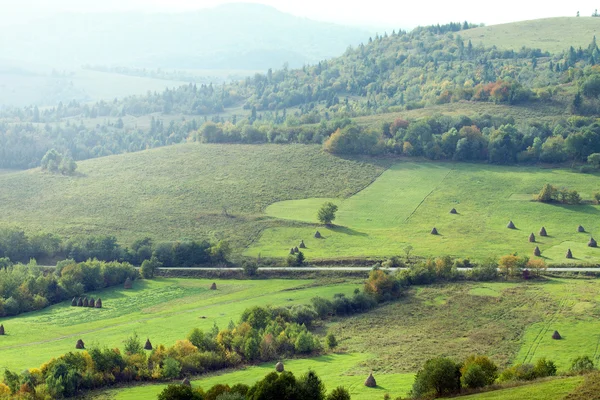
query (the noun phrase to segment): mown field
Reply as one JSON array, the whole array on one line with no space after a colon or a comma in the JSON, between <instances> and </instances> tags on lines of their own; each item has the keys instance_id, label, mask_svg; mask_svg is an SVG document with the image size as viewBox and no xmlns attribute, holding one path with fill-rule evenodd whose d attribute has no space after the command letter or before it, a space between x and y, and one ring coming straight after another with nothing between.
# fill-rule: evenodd
<instances>
[{"instance_id":1,"label":"mown field","mask_svg":"<svg viewBox=\"0 0 600 400\"><path fill-rule=\"evenodd\" d=\"M52 358L74 350L76 341L81 338L88 348L95 345L123 348L123 342L135 332L143 339L149 338L153 344L173 345L176 340L184 339L194 327L209 331L215 323L223 330L231 320L237 322L242 312L249 307L259 305L288 305L308 303L315 295L331 299L335 293L350 294L356 288L361 286L360 282L324 283L307 280L227 281L216 281L218 291L208 290L213 281L185 279L158 279L150 281L135 281L133 290L118 288L87 294L103 300L103 309L71 307L70 302L64 302L41 311L29 313L17 317L0 319L6 330L6 336L0 337L0 369L21 370L39 366Z\"/></svg>"},{"instance_id":2,"label":"mown field","mask_svg":"<svg viewBox=\"0 0 600 400\"><path fill-rule=\"evenodd\" d=\"M460 163L400 162L390 168L366 189L348 198L312 198L274 203L265 209L267 215L304 224L296 226L281 226L268 229L244 254L254 256L260 253L264 256L284 257L289 248L304 240L307 246L304 252L307 258L337 258L402 255L405 247L411 245L415 255L430 257L445 255L480 259L514 253L532 255L535 245L540 247L543 259L550 264L566 263L565 253L569 247L575 256L571 263L594 263L600 261L600 250L587 247L589 237L600 234L600 206L590 204L593 192L600 191L600 183L595 175L587 175L561 170L532 167L507 167ZM533 201L533 197L545 183L577 190L587 203L574 206L541 203ZM332 201L340 207L332 228L317 224L316 212L325 201ZM543 225L548 232L549 237L539 237L538 232ZM518 229L511 230L505 227L511 219ZM531 232L537 236L535 244L527 241ZM313 236L317 229L325 237L317 240ZM577 233L578 224L584 225L586 233ZM439 235L429 234L433 227L437 228ZM459 214L453 215L448 212L455 207Z\"/></svg>"},{"instance_id":3,"label":"mown field","mask_svg":"<svg viewBox=\"0 0 600 400\"><path fill-rule=\"evenodd\" d=\"M512 49L516 51L523 47L532 48L537 48L553 53L557 53L568 50L570 46L586 48L595 36L600 35L600 19L589 17L594 10L581 10L581 17L569 17L549 18L487 26L459 32L464 41L471 40L474 46L482 43L486 46L496 46L502 49Z\"/></svg>"},{"instance_id":4,"label":"mown field","mask_svg":"<svg viewBox=\"0 0 600 400\"><path fill-rule=\"evenodd\" d=\"M383 172L389 161L368 159L343 159L322 152L319 146L291 145L213 145L183 144L141 152L90 160L78 163L78 176L68 177L44 173L38 169L0 175L0 184L5 189L0 192L0 212L3 224L13 224L30 231L51 232L66 236L90 234L115 235L123 245L148 236L157 241L192 239L228 239L236 250L254 241L265 227L283 223L267 216L263 212L268 205L276 201L312 197L346 197L364 188Z\"/></svg>"},{"instance_id":5,"label":"mown field","mask_svg":"<svg viewBox=\"0 0 600 400\"><path fill-rule=\"evenodd\" d=\"M410 391L415 373L429 357L445 356L461 361L472 353L489 355L499 366L504 367L521 362L534 362L541 356L556 361L559 371L568 371L571 359L579 355L588 355L598 362L600 355L597 351L600 328L598 316L600 280L586 280L550 279L542 282L514 283L509 282L448 284L414 288L400 301L386 305L366 314L332 320L319 330L332 331L340 342L339 353L314 358L284 361L286 369L300 375L311 369L315 370L323 379L329 389L342 384L349 389L354 399L382 398L384 393L390 393L392 397L405 396ZM583 381L577 377L538 383L469 397L475 399L561 399ZM218 383L239 383L252 384L273 369L274 362L195 379L192 384L207 389ZM98 395L98 399L142 399L155 397L165 385L147 385L132 388L109 390ZM362 383L370 371L374 372L379 387L375 390L364 387ZM565 339L558 341L550 339L556 328Z\"/></svg>"}]
</instances>

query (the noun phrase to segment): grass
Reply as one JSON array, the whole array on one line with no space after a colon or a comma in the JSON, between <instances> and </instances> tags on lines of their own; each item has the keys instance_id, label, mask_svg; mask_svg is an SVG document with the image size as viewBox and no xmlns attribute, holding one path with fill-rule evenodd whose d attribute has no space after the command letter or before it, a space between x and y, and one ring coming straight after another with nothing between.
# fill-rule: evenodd
<instances>
[{"instance_id":1,"label":"grass","mask_svg":"<svg viewBox=\"0 0 600 400\"><path fill-rule=\"evenodd\" d=\"M577 377L561 378L532 383L521 386L493 391L461 397L459 399L476 400L507 400L511 399L528 400L560 400L573 391L583 380L583 377Z\"/></svg>"},{"instance_id":2,"label":"grass","mask_svg":"<svg viewBox=\"0 0 600 400\"><path fill-rule=\"evenodd\" d=\"M156 240L209 239L228 238L237 249L254 241L265 227L282 225L281 221L266 217L263 211L271 203L283 200L313 197L346 197L362 189L383 172L389 161L365 159L342 159L322 152L319 146L293 145L216 145L182 144L136 153L107 157L79 162L79 176L67 177L44 173L37 169L4 175L0 174L0 184L4 189L0 194L0 211L4 223L11 223L30 231L44 231L69 236L84 234L114 235L124 244L148 236ZM229 216L222 213L225 207Z\"/></svg>"},{"instance_id":3,"label":"grass","mask_svg":"<svg viewBox=\"0 0 600 400\"><path fill-rule=\"evenodd\" d=\"M593 176L561 170L551 170L534 167L507 167L460 163L400 162L391 167L366 189L349 198L331 198L339 207L334 228L317 225L316 210L327 199L318 198L284 201L270 205L266 210L267 215L285 220L299 221L297 226L284 225L268 229L244 254L255 257L259 253L265 256L284 257L288 248L303 239L308 247L304 252L307 258L340 258L402 255L404 246L411 245L416 255L431 257L446 255L479 259L513 253L531 255L536 245L540 247L544 259L550 264L565 263L566 249L571 248L575 258L572 263L597 263L600 259L600 250L587 247L588 237L600 234L597 218L600 214L600 207L588 203L576 206L553 205L532 201L534 195L546 183L578 190L585 200L591 200L593 192L600 190L600 185ZM542 226L546 227L549 237L537 237L537 244L528 243L528 237L531 232L537 234ZM510 230L505 227L509 220L514 221L518 229ZM575 230L580 223L585 226L587 233L579 233ZM316 228L323 234L324 239L313 239ZM441 235L434 236L429 233L435 226ZM457 208L459 215L449 214L450 208Z\"/></svg>"},{"instance_id":4,"label":"grass","mask_svg":"<svg viewBox=\"0 0 600 400\"><path fill-rule=\"evenodd\" d=\"M369 389L362 384L368 375L351 373L354 366L363 362L369 357L364 354L350 354L345 353L327 355L309 359L284 360L285 370L293 372L297 378L310 370L315 371L324 382L329 391L338 386L343 386L349 390L353 400L369 400L375 398L383 398L384 393L396 393L406 395L412 386L414 374L391 374L376 376L378 387ZM213 375L192 381L192 387L202 387L205 391L216 384L227 383L231 385L238 383L251 385L264 376L273 371L275 363L267 363L240 370ZM93 398L100 399L131 400L155 398L167 385L149 385L132 388L111 390Z\"/></svg>"},{"instance_id":5,"label":"grass","mask_svg":"<svg viewBox=\"0 0 600 400\"><path fill-rule=\"evenodd\" d=\"M547 357L557 362L559 372L568 370L568 360L578 355L594 356L600 335L597 325L600 298L597 294L600 288L600 280L583 280L550 279L545 281L518 283L507 282L479 283L466 282L413 288L409 294L397 302L385 305L365 314L331 320L319 330L334 332L339 342L339 353L316 358L284 361L286 369L300 375L312 367L323 379L330 390L337 385L345 386L351 391L353 399L382 398L388 391L392 397L405 396L411 388L415 372L431 357L444 356L459 361L474 353L488 355L502 368L521 362L534 362L541 357ZM576 377L541 382L467 397L477 399L508 399L517 398L530 399L561 398L582 382L582 378ZM193 381L193 385L206 389L217 383L239 383L252 384L274 368L274 362L216 375L205 376ZM165 386L154 385L111 390L103 393L101 398L138 399L153 397ZM362 383L370 371L374 371L379 387L376 391L365 388ZM557 323L564 340L556 341L549 339ZM536 336L542 326L547 327L542 340ZM591 303L590 307L576 307L583 302ZM584 330L587 335L575 335L576 331Z\"/></svg>"},{"instance_id":6,"label":"grass","mask_svg":"<svg viewBox=\"0 0 600 400\"><path fill-rule=\"evenodd\" d=\"M183 338L195 327L208 331L215 324L224 329L231 320L237 322L243 310L251 306L273 304L283 305L308 303L312 297L319 296L331 299L335 293L349 294L361 284L348 283L328 284L308 280L226 281L216 281L218 291L208 290L213 280L169 279L159 279L148 281L136 281L133 290L114 288L97 293L87 293L95 298L102 297L103 309L95 309L71 307L69 301L38 311L11 318L1 318L0 322L5 326L7 335L0 338L0 370L7 368L20 371L26 368L37 367L51 358L74 350L75 342L81 338L88 348L93 345L116 347L121 347L124 340L136 331L142 339L149 338L155 346L160 343L170 345Z\"/></svg>"},{"instance_id":7,"label":"grass","mask_svg":"<svg viewBox=\"0 0 600 400\"><path fill-rule=\"evenodd\" d=\"M503 49L519 50L524 46L530 48L536 48L553 53L559 53L569 49L570 45L576 49L580 47L585 48L589 45L594 37L600 35L600 21L596 18L584 16L578 18L574 16L570 17L549 18L487 26L459 32L465 43L470 39L475 47L482 42L486 47L493 46ZM594 10L588 10L590 14Z\"/></svg>"}]
</instances>

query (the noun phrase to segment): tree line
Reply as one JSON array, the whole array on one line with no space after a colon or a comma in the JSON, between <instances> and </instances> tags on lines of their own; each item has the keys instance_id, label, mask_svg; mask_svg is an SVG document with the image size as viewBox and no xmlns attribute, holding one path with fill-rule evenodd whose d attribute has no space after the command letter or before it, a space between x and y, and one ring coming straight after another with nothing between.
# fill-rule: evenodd
<instances>
[{"instance_id":1,"label":"tree line","mask_svg":"<svg viewBox=\"0 0 600 400\"><path fill-rule=\"evenodd\" d=\"M128 247L123 247L114 236L91 235L87 236L77 236L66 239L55 234L45 233L27 233L18 227L5 227L0 229L0 258L6 258L13 262L27 262L31 259L35 259L38 263L51 262L58 259L72 259L78 263L90 259L97 259L101 261L113 261L126 262L139 267L144 261L155 257L164 267L187 267L200 266L204 264L213 264L226 263L231 253L231 249L227 241L212 243L206 240L196 241L156 242L149 238L138 239Z\"/></svg>"},{"instance_id":2,"label":"tree line","mask_svg":"<svg viewBox=\"0 0 600 400\"><path fill-rule=\"evenodd\" d=\"M331 121L378 113L386 113L456 101L484 101L513 104L527 104L534 102L561 104L572 113L596 115L600 107L600 52L594 38L587 48L571 48L560 54L552 55L535 49L505 50L472 45L463 41L457 28L473 27L470 23L418 28L411 32L400 31L370 39L368 43L349 49L343 56L294 70L283 68L220 86L191 84L141 96L132 96L111 102L101 101L94 104L82 104L76 101L41 110L36 107L0 109L0 117L6 122L0 123L0 168L27 168L38 166L45 153L52 148L76 161L90 158L140 150L182 142L192 137L202 123L211 121L230 124L220 132L207 133L203 140L213 142L265 142L286 143L291 141L320 143L336 130L324 132L321 125ZM128 115L141 116L154 113L177 114L201 117L197 119L173 121L166 126L159 120L153 120L149 129L125 127L122 120ZM220 116L227 108L241 105L250 112L248 117L233 115L226 118ZM111 118L112 122L102 121L94 126L70 123L70 118L98 119ZM576 87L574 96L563 89L565 83Z\"/></svg>"},{"instance_id":3,"label":"tree line","mask_svg":"<svg viewBox=\"0 0 600 400\"><path fill-rule=\"evenodd\" d=\"M94 291L124 283L126 279L136 279L138 273L130 263L108 262L94 260L78 263L72 260L59 261L55 269L51 270L39 267L34 261L27 264L13 264L6 258L0 258L0 317L13 316L25 312L39 310L49 306L83 294L87 292Z\"/></svg>"}]
</instances>

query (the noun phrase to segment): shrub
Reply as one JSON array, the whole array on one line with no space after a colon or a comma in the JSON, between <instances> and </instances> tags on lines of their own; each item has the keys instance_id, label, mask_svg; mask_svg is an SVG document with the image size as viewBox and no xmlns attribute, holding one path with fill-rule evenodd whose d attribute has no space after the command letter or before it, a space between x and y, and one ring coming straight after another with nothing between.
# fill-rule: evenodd
<instances>
[{"instance_id":1,"label":"shrub","mask_svg":"<svg viewBox=\"0 0 600 400\"><path fill-rule=\"evenodd\" d=\"M381 270L375 269L370 272L368 281L364 284L364 292L373 295L379 302L391 300L392 298L396 298L400 296L400 284L394 277Z\"/></svg>"},{"instance_id":2,"label":"shrub","mask_svg":"<svg viewBox=\"0 0 600 400\"><path fill-rule=\"evenodd\" d=\"M541 358L536 361L534 368L534 372L537 378L552 376L556 375L557 370L556 366L554 362L545 358Z\"/></svg>"},{"instance_id":3,"label":"shrub","mask_svg":"<svg viewBox=\"0 0 600 400\"><path fill-rule=\"evenodd\" d=\"M460 375L459 366L451 360L446 358L439 357L427 360L422 369L417 372L412 390L412 395L417 397L429 395L434 395L438 396L449 395L460 391Z\"/></svg>"},{"instance_id":4,"label":"shrub","mask_svg":"<svg viewBox=\"0 0 600 400\"><path fill-rule=\"evenodd\" d=\"M338 344L336 337L331 332L327 334L326 338L326 342L328 349L332 350L336 348Z\"/></svg>"},{"instance_id":5,"label":"shrub","mask_svg":"<svg viewBox=\"0 0 600 400\"><path fill-rule=\"evenodd\" d=\"M594 370L595 368L593 360L586 356L580 356L572 360L570 368L570 371L575 373L579 373L579 374L588 372Z\"/></svg>"},{"instance_id":6,"label":"shrub","mask_svg":"<svg viewBox=\"0 0 600 400\"><path fill-rule=\"evenodd\" d=\"M176 384L168 385L158 396L158 400L203 400L203 397L200 393L196 392L190 387L186 385Z\"/></svg>"},{"instance_id":7,"label":"shrub","mask_svg":"<svg viewBox=\"0 0 600 400\"><path fill-rule=\"evenodd\" d=\"M295 349L298 353L302 353L307 354L313 351L315 346L313 338L311 334L307 332L301 332L298 336L295 342Z\"/></svg>"},{"instance_id":8,"label":"shrub","mask_svg":"<svg viewBox=\"0 0 600 400\"><path fill-rule=\"evenodd\" d=\"M350 400L351 398L350 394L349 394L348 390L341 386L338 387L332 390L326 398L326 400Z\"/></svg>"},{"instance_id":9,"label":"shrub","mask_svg":"<svg viewBox=\"0 0 600 400\"><path fill-rule=\"evenodd\" d=\"M498 368L487 356L469 356L464 362L460 371L462 375L461 380L466 387L475 388L490 385L495 381L498 376Z\"/></svg>"},{"instance_id":10,"label":"shrub","mask_svg":"<svg viewBox=\"0 0 600 400\"><path fill-rule=\"evenodd\" d=\"M181 365L178 361L171 357L167 357L164 362L161 372L161 379L172 379L178 377L181 371Z\"/></svg>"},{"instance_id":11,"label":"shrub","mask_svg":"<svg viewBox=\"0 0 600 400\"><path fill-rule=\"evenodd\" d=\"M256 275L258 271L259 267L257 263L250 261L246 261L242 264L242 268L245 275L251 277Z\"/></svg>"}]
</instances>

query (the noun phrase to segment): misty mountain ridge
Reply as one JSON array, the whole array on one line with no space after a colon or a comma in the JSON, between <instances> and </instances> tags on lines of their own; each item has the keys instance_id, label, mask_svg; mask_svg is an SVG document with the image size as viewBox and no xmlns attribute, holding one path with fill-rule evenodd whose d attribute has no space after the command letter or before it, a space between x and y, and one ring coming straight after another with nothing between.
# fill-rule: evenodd
<instances>
[{"instance_id":1,"label":"misty mountain ridge","mask_svg":"<svg viewBox=\"0 0 600 400\"><path fill-rule=\"evenodd\" d=\"M87 64L117 66L130 66L154 68L231 69L263 70L269 68L279 68L286 62L291 67L297 67L342 54L347 47L368 41L369 32L356 28L314 21L281 12L272 7L258 4L236 3L193 12L179 13L147 13L133 12L98 14L61 14L51 18L45 18L32 24L0 28L0 45L6 58L31 63L70 68Z\"/></svg>"}]
</instances>

